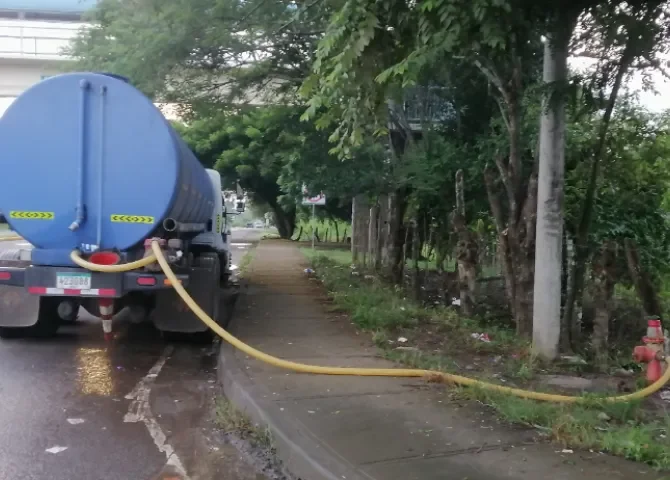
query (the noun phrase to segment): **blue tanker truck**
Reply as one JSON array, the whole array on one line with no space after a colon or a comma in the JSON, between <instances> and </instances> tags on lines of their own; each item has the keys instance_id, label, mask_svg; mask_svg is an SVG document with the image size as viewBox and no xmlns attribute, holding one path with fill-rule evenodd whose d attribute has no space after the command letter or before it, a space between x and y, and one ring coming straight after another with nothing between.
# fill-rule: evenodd
<instances>
[{"instance_id":1,"label":"blue tanker truck","mask_svg":"<svg viewBox=\"0 0 670 480\"><path fill-rule=\"evenodd\" d=\"M18 96L0 120L0 209L13 229L33 248L0 249L0 336L53 336L64 320L73 319L80 307L102 318L105 337L112 338L111 318L126 306L135 320L150 318L160 331L194 333L208 330L182 303L155 262L130 271L110 273L79 267L78 259L103 267L143 261L151 255L151 239L159 239L164 254L184 287L215 321L219 310L220 282L227 283L230 273L230 237L227 216L244 210L240 201L234 211L227 211L218 172L205 169L152 102L124 79L113 74L71 73L45 79Z\"/></svg>"}]
</instances>

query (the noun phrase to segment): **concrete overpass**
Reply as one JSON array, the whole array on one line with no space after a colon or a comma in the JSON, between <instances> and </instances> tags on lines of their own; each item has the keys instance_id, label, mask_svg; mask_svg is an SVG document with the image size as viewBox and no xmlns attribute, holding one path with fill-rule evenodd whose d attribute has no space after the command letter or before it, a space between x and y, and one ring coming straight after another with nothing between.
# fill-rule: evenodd
<instances>
[{"instance_id":1,"label":"concrete overpass","mask_svg":"<svg viewBox=\"0 0 670 480\"><path fill-rule=\"evenodd\" d=\"M17 96L26 89L44 78L59 73L65 60L69 59L60 52L85 24L81 20L82 14L94 6L97 0L1 0L0 5L0 113Z\"/></svg>"}]
</instances>

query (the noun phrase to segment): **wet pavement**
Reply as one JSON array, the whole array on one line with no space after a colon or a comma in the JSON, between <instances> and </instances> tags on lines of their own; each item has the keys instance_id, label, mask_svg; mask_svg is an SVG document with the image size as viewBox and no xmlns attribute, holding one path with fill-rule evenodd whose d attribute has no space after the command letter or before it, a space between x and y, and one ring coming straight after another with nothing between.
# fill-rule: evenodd
<instances>
[{"instance_id":1,"label":"wet pavement","mask_svg":"<svg viewBox=\"0 0 670 480\"><path fill-rule=\"evenodd\" d=\"M166 342L150 324L137 325L121 320L114 326L120 336L110 345L104 344L100 321L86 314L76 323L62 327L57 337L49 340L0 340L0 479L43 480L89 480L115 478L144 480L184 478L191 479L259 480L263 478L233 446L220 443L211 422L212 400L218 389L216 382L216 346ZM260 236L260 231L241 229L233 233L233 262L237 262ZM0 248L25 247L20 242L0 242Z\"/></svg>"}]
</instances>

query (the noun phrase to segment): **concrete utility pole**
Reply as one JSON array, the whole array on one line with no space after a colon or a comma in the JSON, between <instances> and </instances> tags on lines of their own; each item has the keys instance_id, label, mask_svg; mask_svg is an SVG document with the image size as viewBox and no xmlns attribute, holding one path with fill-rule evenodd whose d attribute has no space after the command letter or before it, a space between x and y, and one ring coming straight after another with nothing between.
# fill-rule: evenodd
<instances>
[{"instance_id":1,"label":"concrete utility pole","mask_svg":"<svg viewBox=\"0 0 670 480\"><path fill-rule=\"evenodd\" d=\"M549 93L545 98L541 120L538 182L535 266L533 312L533 349L536 354L546 359L553 360L558 354L561 312L561 281L564 179L565 135L565 105L564 94L561 88L567 80L567 68L568 46L572 28L568 27L563 30L561 24L554 35L546 38L544 52L543 79L545 84L551 87L554 93Z\"/></svg>"}]
</instances>

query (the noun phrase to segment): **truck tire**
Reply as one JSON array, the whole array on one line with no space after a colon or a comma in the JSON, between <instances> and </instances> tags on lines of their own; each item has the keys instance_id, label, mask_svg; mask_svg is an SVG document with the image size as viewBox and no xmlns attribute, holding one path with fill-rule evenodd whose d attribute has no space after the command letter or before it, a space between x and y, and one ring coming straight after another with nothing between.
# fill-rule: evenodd
<instances>
[{"instance_id":1,"label":"truck tire","mask_svg":"<svg viewBox=\"0 0 670 480\"><path fill-rule=\"evenodd\" d=\"M201 254L193 260L195 267L209 270L210 279L217 286L221 277L221 267L219 255L212 252L207 252ZM221 298L220 293L220 288L214 288L213 291L210 305L200 305L207 312L211 312L210 316L215 322L219 323L218 319L219 315ZM192 335L193 340L197 343L210 343L216 334L209 328L207 330L193 334Z\"/></svg>"},{"instance_id":2,"label":"truck tire","mask_svg":"<svg viewBox=\"0 0 670 480\"><path fill-rule=\"evenodd\" d=\"M62 323L62 321L58 313L58 305L60 304L61 298L57 297L41 297L40 302L39 315L36 323L32 326L27 328L26 335L31 337L40 338L46 338L53 337L57 332Z\"/></svg>"},{"instance_id":3,"label":"truck tire","mask_svg":"<svg viewBox=\"0 0 670 480\"><path fill-rule=\"evenodd\" d=\"M9 339L20 338L26 335L26 327L0 327L0 338L5 339Z\"/></svg>"},{"instance_id":4,"label":"truck tire","mask_svg":"<svg viewBox=\"0 0 670 480\"><path fill-rule=\"evenodd\" d=\"M6 339L27 337L40 338L49 338L54 336L57 332L62 323L58 313L58 306L61 300L59 297L41 297L40 302L37 321L34 325L27 327L0 327L0 338Z\"/></svg>"}]
</instances>

